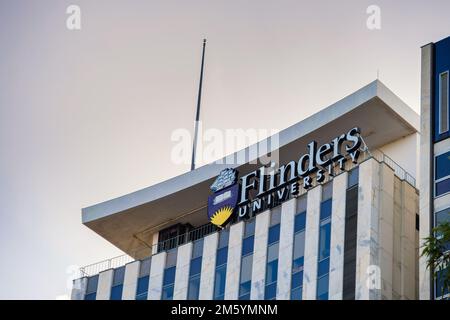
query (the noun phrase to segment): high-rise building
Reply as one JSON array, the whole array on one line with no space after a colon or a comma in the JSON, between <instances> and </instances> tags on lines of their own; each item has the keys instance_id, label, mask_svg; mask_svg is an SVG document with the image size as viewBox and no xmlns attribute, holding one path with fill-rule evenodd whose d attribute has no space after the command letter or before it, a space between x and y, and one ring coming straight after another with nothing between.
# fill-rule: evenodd
<instances>
[{"instance_id":1,"label":"high-rise building","mask_svg":"<svg viewBox=\"0 0 450 320\"><path fill-rule=\"evenodd\" d=\"M437 42L422 46L421 97L421 129L420 152L420 232L421 244L423 244L423 239L432 234L432 228L446 221L450 221L450 127L449 94L450 46L450 37ZM427 269L426 257L420 257L420 299L440 299L449 297L448 290L443 290L442 272L434 281L431 275L432 270Z\"/></svg>"}]
</instances>

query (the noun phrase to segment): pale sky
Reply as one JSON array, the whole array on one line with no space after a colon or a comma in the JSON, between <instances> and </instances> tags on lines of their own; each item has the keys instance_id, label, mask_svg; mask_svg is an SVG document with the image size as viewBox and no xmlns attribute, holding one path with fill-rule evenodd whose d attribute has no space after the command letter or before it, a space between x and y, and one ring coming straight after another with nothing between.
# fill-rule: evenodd
<instances>
[{"instance_id":1,"label":"pale sky","mask_svg":"<svg viewBox=\"0 0 450 320\"><path fill-rule=\"evenodd\" d=\"M202 38L208 38L201 117L205 128L284 128L303 119L376 79L378 70L382 81L418 113L420 100L420 46L449 36L450 30L450 2L446 0L425 1L337 0L322 1L204 0L136 0L120 1L42 0L38 1L0 0L0 249L0 299L52 299L68 293L66 269L72 265L86 265L121 254L119 250L81 224L81 208L95 204L154 184L189 170L189 165L176 165L171 162L171 133L178 128L193 130ZM66 27L66 9L71 3L81 7L81 30L70 31ZM368 30L366 8L373 3L381 8L381 30Z\"/></svg>"}]
</instances>

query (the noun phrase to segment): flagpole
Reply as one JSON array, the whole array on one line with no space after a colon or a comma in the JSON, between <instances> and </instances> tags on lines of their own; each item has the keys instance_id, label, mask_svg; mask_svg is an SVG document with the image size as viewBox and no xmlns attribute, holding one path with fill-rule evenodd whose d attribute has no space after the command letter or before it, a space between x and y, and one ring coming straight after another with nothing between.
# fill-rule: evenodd
<instances>
[{"instance_id":1,"label":"flagpole","mask_svg":"<svg viewBox=\"0 0 450 320\"><path fill-rule=\"evenodd\" d=\"M201 66L200 77L198 94L197 105L195 124L195 128L193 144L192 158L191 165L191 170L195 170L195 160L197 144L198 134L198 130L200 114L201 97L202 91L203 72L204 68L204 61L205 53L206 39L203 39L203 46L202 55Z\"/></svg>"}]
</instances>

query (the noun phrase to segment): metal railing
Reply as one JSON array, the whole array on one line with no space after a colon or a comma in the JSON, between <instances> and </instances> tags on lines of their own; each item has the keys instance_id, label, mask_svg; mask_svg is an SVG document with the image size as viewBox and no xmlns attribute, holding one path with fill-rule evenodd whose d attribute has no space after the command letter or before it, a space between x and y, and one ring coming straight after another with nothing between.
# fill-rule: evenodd
<instances>
[{"instance_id":1,"label":"metal railing","mask_svg":"<svg viewBox=\"0 0 450 320\"><path fill-rule=\"evenodd\" d=\"M141 260L150 257L155 252L157 253L173 249L183 244L203 238L208 235L219 230L219 228L212 224L208 223L185 233L158 243L151 247L141 249L149 252L147 255L140 254ZM391 158L379 150L375 150L373 154L367 149L363 149L361 155L364 161L370 158L375 158L379 163L384 163L393 169L395 175L401 179L406 181L414 187L416 187L416 179L411 175ZM135 259L128 255L124 254L113 258L102 261L86 266L80 268L81 277L88 277L109 269L120 267L135 260ZM352 163L345 170L349 170L357 165ZM322 183L325 183L333 179L331 176L327 176L326 180ZM306 193L306 190L301 189L303 192L298 193L300 194Z\"/></svg>"}]
</instances>

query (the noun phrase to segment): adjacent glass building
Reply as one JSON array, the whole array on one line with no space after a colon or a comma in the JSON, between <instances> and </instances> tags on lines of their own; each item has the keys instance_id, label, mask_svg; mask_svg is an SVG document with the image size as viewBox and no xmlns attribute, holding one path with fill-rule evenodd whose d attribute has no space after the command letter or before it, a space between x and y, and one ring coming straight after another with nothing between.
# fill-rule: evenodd
<instances>
[{"instance_id":1,"label":"adjacent glass building","mask_svg":"<svg viewBox=\"0 0 450 320\"><path fill-rule=\"evenodd\" d=\"M312 116L280 132L277 145L270 148L278 154L276 162L281 166L307 153L311 141L324 146L329 141L336 141L337 148L349 148L345 143L340 146L338 137L357 126L363 141L354 158L347 157L338 165L339 155L334 155L332 163L324 161L316 165L321 168L311 174L312 185L307 188L300 182L297 190L268 207L245 217L239 217L237 210L229 223L220 228L211 224L207 214L209 187L222 169L235 168L241 177L265 164L261 161L266 152L249 153L247 148L232 155L246 161L227 164L217 162L194 170L151 187L83 209L82 218L85 225L126 253L125 258L117 258L82 268L82 277L74 281L73 299L143 299L290 300L393 299L415 299L419 297L418 230L419 197L415 177L418 164L416 155L420 117L379 81L375 81ZM445 194L448 173L447 158L436 158L436 192ZM447 114L443 107L440 113ZM320 178L322 168L325 175Z\"/></svg>"}]
</instances>

